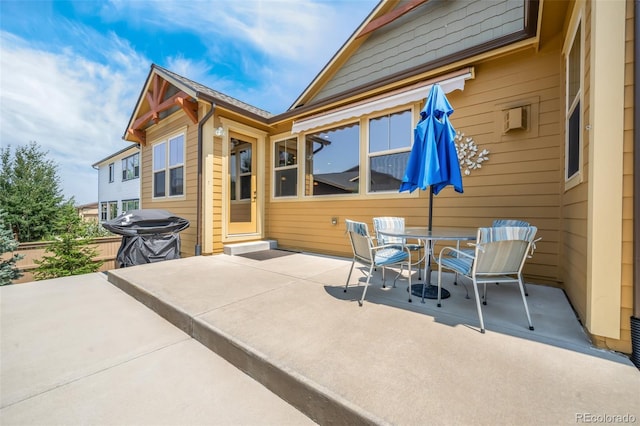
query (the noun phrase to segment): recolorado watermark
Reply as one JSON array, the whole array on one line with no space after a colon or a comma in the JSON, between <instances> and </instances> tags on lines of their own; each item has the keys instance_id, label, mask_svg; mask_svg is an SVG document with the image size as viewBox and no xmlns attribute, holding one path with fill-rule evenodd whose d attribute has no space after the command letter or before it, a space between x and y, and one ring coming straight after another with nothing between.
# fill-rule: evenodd
<instances>
[{"instance_id":1,"label":"recolorado watermark","mask_svg":"<svg viewBox=\"0 0 640 426\"><path fill-rule=\"evenodd\" d=\"M600 414L588 413L585 412L581 413L576 413L576 418L575 416L576 423L583 423L606 424L629 424L636 423L637 419L635 415L631 414Z\"/></svg>"}]
</instances>

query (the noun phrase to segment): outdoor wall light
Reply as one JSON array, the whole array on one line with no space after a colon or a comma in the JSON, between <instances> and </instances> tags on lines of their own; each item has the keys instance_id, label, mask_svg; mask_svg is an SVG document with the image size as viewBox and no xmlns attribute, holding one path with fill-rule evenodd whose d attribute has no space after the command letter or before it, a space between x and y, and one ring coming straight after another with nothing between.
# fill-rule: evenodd
<instances>
[{"instance_id":1,"label":"outdoor wall light","mask_svg":"<svg viewBox=\"0 0 640 426\"><path fill-rule=\"evenodd\" d=\"M224 136L225 132L224 133L224 128L220 126L216 128L214 133L216 137L220 137Z\"/></svg>"}]
</instances>

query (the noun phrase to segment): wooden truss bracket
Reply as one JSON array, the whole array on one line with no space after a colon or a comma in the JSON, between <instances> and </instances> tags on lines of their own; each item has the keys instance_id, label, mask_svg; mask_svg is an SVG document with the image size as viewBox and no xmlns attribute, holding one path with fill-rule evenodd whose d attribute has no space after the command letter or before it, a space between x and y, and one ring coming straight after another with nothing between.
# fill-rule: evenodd
<instances>
[{"instance_id":1,"label":"wooden truss bracket","mask_svg":"<svg viewBox=\"0 0 640 426\"><path fill-rule=\"evenodd\" d=\"M137 118L134 122L131 128L128 129L128 133L144 146L146 143L146 132L143 128L150 120L157 124L160 120L160 113L169 109L178 104L195 125L198 121L198 106L197 101L192 100L190 96L183 90L164 100L169 83L157 75L154 75L149 89L145 96L150 108L149 111Z\"/></svg>"}]
</instances>

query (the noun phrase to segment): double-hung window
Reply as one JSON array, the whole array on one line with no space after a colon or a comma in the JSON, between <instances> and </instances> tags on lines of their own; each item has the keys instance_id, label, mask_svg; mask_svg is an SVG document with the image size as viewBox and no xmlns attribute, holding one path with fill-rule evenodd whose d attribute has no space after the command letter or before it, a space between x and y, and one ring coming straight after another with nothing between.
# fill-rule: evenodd
<instances>
[{"instance_id":1,"label":"double-hung window","mask_svg":"<svg viewBox=\"0 0 640 426\"><path fill-rule=\"evenodd\" d=\"M368 147L369 181L368 191L372 193L390 191L398 191L403 178L406 166L411 149L412 137L412 116L411 109L408 109L369 119L369 129L368 133L369 141Z\"/></svg>"},{"instance_id":2,"label":"double-hung window","mask_svg":"<svg viewBox=\"0 0 640 426\"><path fill-rule=\"evenodd\" d=\"M118 201L109 201L107 202L102 202L100 207L101 209L101 220L104 221L110 220L116 218L118 214Z\"/></svg>"},{"instance_id":3,"label":"double-hung window","mask_svg":"<svg viewBox=\"0 0 640 426\"><path fill-rule=\"evenodd\" d=\"M122 159L122 180L124 181L139 178L139 153L130 156Z\"/></svg>"},{"instance_id":4,"label":"double-hung window","mask_svg":"<svg viewBox=\"0 0 640 426\"><path fill-rule=\"evenodd\" d=\"M184 161L185 153L184 134L180 134L165 141L155 144L153 148L153 198L179 196L184 195Z\"/></svg>"},{"instance_id":5,"label":"double-hung window","mask_svg":"<svg viewBox=\"0 0 640 426\"><path fill-rule=\"evenodd\" d=\"M360 165L359 163L360 131L359 123L352 123L343 126L305 135L305 196L314 196L348 194L359 194Z\"/></svg>"},{"instance_id":6,"label":"double-hung window","mask_svg":"<svg viewBox=\"0 0 640 426\"><path fill-rule=\"evenodd\" d=\"M278 197L297 196L298 153L297 155L297 138L291 138L275 142L274 147L274 196Z\"/></svg>"},{"instance_id":7,"label":"double-hung window","mask_svg":"<svg viewBox=\"0 0 640 426\"><path fill-rule=\"evenodd\" d=\"M565 180L570 188L579 182L581 173L581 157L582 143L581 124L582 108L581 104L582 90L582 47L581 24L578 25L569 50L566 55L566 88L567 92L566 103L566 138L565 161Z\"/></svg>"}]
</instances>

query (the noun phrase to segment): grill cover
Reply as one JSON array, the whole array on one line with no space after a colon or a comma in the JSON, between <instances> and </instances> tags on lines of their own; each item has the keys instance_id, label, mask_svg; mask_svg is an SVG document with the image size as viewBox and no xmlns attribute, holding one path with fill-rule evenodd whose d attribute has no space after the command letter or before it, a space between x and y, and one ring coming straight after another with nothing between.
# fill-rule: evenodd
<instances>
[{"instance_id":1,"label":"grill cover","mask_svg":"<svg viewBox=\"0 0 640 426\"><path fill-rule=\"evenodd\" d=\"M189 227L189 220L176 216L165 210L151 209L141 209L124 212L119 216L109 221L103 223L103 227L111 232L123 236L121 245L117 254L117 263L120 268L180 258L180 239L179 232Z\"/></svg>"}]
</instances>

